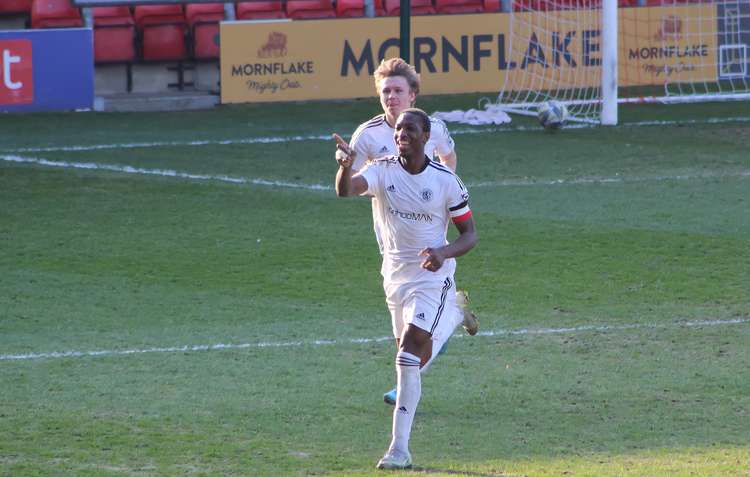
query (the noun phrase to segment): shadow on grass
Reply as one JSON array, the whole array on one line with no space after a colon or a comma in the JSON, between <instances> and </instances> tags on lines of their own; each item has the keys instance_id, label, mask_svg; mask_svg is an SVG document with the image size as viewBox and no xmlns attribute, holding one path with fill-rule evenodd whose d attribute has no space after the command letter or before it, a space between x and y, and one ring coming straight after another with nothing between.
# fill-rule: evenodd
<instances>
[{"instance_id":1,"label":"shadow on grass","mask_svg":"<svg viewBox=\"0 0 750 477\"><path fill-rule=\"evenodd\" d=\"M449 469L444 469L428 467L414 466L410 469L414 472L420 472L426 474L458 475L472 477L509 477L509 474L497 473L490 473L470 471L465 471Z\"/></svg>"}]
</instances>

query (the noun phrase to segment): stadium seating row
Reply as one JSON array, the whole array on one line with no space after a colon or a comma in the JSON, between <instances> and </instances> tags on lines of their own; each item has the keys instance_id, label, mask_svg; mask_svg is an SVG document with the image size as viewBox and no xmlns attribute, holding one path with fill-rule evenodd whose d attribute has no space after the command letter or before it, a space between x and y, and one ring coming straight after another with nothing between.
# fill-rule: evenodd
<instances>
[{"instance_id":1,"label":"stadium seating row","mask_svg":"<svg viewBox=\"0 0 750 477\"><path fill-rule=\"evenodd\" d=\"M225 18L225 6L220 3L191 3L184 5L178 4L100 7L92 8L96 63L134 62L138 59L149 61L211 60L219 57L218 23ZM364 0L265 0L246 2L240 2L235 5L236 20L275 19L283 18L300 19L348 17L364 17ZM32 28L58 28L81 27L84 22L79 9L74 7L70 0L0 0L0 14L30 14ZM416 15L495 12L501 9L501 0L411 0L411 12ZM513 0L514 10L546 10L575 9L596 4L602 0ZM400 0L374 0L377 16L392 16L400 14ZM674 4L675 0L647 0L648 5ZM638 0L617 0L621 7L638 5ZM676 0L686 4L692 0Z\"/></svg>"}]
</instances>

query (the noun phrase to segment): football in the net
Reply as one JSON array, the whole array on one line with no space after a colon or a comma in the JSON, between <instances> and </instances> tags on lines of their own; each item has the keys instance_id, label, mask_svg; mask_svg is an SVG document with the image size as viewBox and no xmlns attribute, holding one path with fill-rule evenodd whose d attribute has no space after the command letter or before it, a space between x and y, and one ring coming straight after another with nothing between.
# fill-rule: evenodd
<instances>
[{"instance_id":1,"label":"football in the net","mask_svg":"<svg viewBox=\"0 0 750 477\"><path fill-rule=\"evenodd\" d=\"M563 103L553 100L547 101L540 104L538 108L538 118L541 125L546 129L557 129L563 126L568 117L568 112L567 107Z\"/></svg>"}]
</instances>

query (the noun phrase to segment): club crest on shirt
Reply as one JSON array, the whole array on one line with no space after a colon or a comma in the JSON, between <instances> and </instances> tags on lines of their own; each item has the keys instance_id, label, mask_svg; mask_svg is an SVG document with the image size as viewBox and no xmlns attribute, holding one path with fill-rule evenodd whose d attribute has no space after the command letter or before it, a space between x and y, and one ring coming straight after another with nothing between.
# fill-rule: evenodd
<instances>
[{"instance_id":1,"label":"club crest on shirt","mask_svg":"<svg viewBox=\"0 0 750 477\"><path fill-rule=\"evenodd\" d=\"M425 202L429 202L433 196L433 192L429 189L423 189L420 193L421 199Z\"/></svg>"}]
</instances>

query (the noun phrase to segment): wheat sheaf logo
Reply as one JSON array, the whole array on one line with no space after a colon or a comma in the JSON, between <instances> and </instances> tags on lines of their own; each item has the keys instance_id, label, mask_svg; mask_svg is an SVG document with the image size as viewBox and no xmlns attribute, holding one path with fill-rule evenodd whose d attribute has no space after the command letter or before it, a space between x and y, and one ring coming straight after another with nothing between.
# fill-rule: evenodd
<instances>
[{"instance_id":1,"label":"wheat sheaf logo","mask_svg":"<svg viewBox=\"0 0 750 477\"><path fill-rule=\"evenodd\" d=\"M287 55L287 38L286 34L279 32L270 32L266 42L257 52L259 58L269 58L273 57L275 58L282 57Z\"/></svg>"},{"instance_id":2,"label":"wheat sheaf logo","mask_svg":"<svg viewBox=\"0 0 750 477\"><path fill-rule=\"evenodd\" d=\"M655 37L656 40L661 41L668 41L666 40L676 41L680 39L682 35L683 23L681 18L673 15L669 15L661 18L658 31Z\"/></svg>"}]
</instances>

